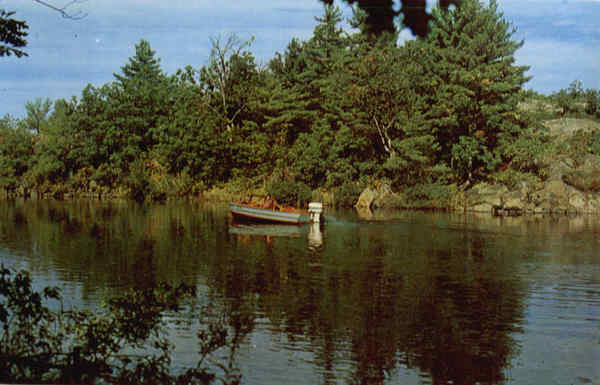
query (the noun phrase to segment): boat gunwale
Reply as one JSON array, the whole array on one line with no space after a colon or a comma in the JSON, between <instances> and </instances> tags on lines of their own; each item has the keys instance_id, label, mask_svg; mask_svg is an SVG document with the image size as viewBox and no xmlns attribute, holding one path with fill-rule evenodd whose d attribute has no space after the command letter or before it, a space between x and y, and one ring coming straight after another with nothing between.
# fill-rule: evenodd
<instances>
[{"instance_id":1,"label":"boat gunwale","mask_svg":"<svg viewBox=\"0 0 600 385\"><path fill-rule=\"evenodd\" d=\"M244 218L248 220L258 220L267 222L271 222L291 224L301 224L310 222L310 218L307 213L297 213L264 209L236 204L230 204L229 207L231 212L234 217Z\"/></svg>"}]
</instances>

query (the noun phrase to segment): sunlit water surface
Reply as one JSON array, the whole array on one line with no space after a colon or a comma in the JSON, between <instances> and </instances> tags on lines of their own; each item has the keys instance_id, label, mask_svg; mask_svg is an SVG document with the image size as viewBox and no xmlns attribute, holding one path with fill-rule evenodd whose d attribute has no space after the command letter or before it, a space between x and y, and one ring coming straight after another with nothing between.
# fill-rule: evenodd
<instances>
[{"instance_id":1,"label":"sunlit water surface","mask_svg":"<svg viewBox=\"0 0 600 385\"><path fill-rule=\"evenodd\" d=\"M60 287L67 305L95 309L103 299L112 297L131 287L150 287L160 282L197 284L200 301L212 304L222 312L232 327L246 330L233 358L245 384L429 383L440 384L600 384L600 217L555 217L495 218L488 216L410 212L358 213L351 211L327 211L327 222L319 226L233 226L226 206L180 202L142 206L125 202L96 202L17 201L0 203L0 264L31 271L37 289L51 284ZM174 365L180 368L195 364L197 347L193 326L170 331L176 348Z\"/></svg>"}]
</instances>

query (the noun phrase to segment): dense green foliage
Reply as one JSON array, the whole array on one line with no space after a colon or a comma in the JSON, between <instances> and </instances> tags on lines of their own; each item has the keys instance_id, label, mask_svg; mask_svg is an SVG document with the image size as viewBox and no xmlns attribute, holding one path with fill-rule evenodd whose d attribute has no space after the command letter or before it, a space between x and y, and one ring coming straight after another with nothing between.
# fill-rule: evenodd
<instances>
[{"instance_id":1,"label":"dense green foliage","mask_svg":"<svg viewBox=\"0 0 600 385\"><path fill-rule=\"evenodd\" d=\"M357 202L361 192L361 188L355 183L348 181L345 182L334 190L334 202L336 206L341 207L350 207L354 206Z\"/></svg>"},{"instance_id":2,"label":"dense green foliage","mask_svg":"<svg viewBox=\"0 0 600 385\"><path fill-rule=\"evenodd\" d=\"M582 117L586 115L593 118L600 118L600 94L598 90L590 89L583 90L583 85L581 81L576 80L571 83L567 89L560 90L550 97L556 102L560 110L559 111L561 117L569 116Z\"/></svg>"},{"instance_id":3,"label":"dense green foliage","mask_svg":"<svg viewBox=\"0 0 600 385\"><path fill-rule=\"evenodd\" d=\"M305 184L301 182L297 182L286 180L282 181L274 182L267 186L267 190L270 196L271 196L278 202L285 205L304 206L309 202L312 196L312 193L309 187Z\"/></svg>"},{"instance_id":4,"label":"dense green foliage","mask_svg":"<svg viewBox=\"0 0 600 385\"><path fill-rule=\"evenodd\" d=\"M535 142L528 117L517 112L527 68L514 65L514 52L523 44L512 40L514 29L504 20L495 0L486 5L475 0L464 0L460 7L448 10L440 6L432 10L428 36L399 45L394 33L369 33L368 14L357 9L351 24L357 29L353 34L342 30L340 10L328 5L308 41L292 40L283 53L278 54L264 67L259 66L249 49L253 41L243 42L234 36L212 39L213 47L207 65L200 68L187 67L170 76L162 71L159 58L144 39L135 46L135 53L115 76L115 81L99 86L87 85L78 99L50 101L40 99L27 104L27 116L20 120L5 116L0 125L0 186L9 192L48 194L59 197L66 193L128 195L136 199L161 199L192 194L232 180L244 180L249 187L305 185L333 190L345 185L342 195L353 196L350 186L367 186L384 179L400 190L417 185L448 185L485 179L500 168L514 166L525 172L530 167L518 158L522 149ZM575 92L577 96L597 100L597 94ZM298 196L283 198L289 201L305 201ZM590 102L586 109L597 111L597 104Z\"/></svg>"},{"instance_id":5,"label":"dense green foliage","mask_svg":"<svg viewBox=\"0 0 600 385\"><path fill-rule=\"evenodd\" d=\"M536 93L532 91L524 91L523 93L526 99L537 107L533 110L533 115L537 120L566 118L575 118L600 119L600 90L588 88L584 90L582 81L574 80L567 88L561 89L550 95L544 95Z\"/></svg>"},{"instance_id":6,"label":"dense green foliage","mask_svg":"<svg viewBox=\"0 0 600 385\"><path fill-rule=\"evenodd\" d=\"M33 153L33 138L29 132L19 124L19 122L7 115L6 117L0 120L0 186L9 191L14 191L20 184L24 174L28 171Z\"/></svg>"},{"instance_id":7,"label":"dense green foliage","mask_svg":"<svg viewBox=\"0 0 600 385\"><path fill-rule=\"evenodd\" d=\"M434 58L430 72L434 74L433 85L437 91L433 124L433 131L441 148L441 160L452 167L460 178L472 179L473 173L486 169L490 171L504 161L503 149L519 135L524 124L516 113L520 87L525 83L524 71L528 68L514 66L514 53L523 43L510 40L514 31L506 21L502 20L495 1L491 1L488 7L482 7L477 2L467 1L461 7L459 11L446 14L438 13L434 19L434 27L428 39L433 47L432 54Z\"/></svg>"},{"instance_id":8,"label":"dense green foliage","mask_svg":"<svg viewBox=\"0 0 600 385\"><path fill-rule=\"evenodd\" d=\"M168 383L189 384L232 383L239 383L238 376L225 370L225 378L218 378L204 362L210 354L230 343L227 327L220 321L207 322L204 329L198 330L199 360L197 366L178 373L173 373L171 365L173 346L169 341L167 330L171 326L168 315L191 310L192 302L195 297L195 288L187 285L172 286L167 284L159 284L150 289L131 290L122 296L109 300L102 310L95 312L64 308L58 288L46 287L40 292L35 290L29 274L25 271L15 272L0 266L0 380L10 383L30 382L39 383L73 383L164 384ZM50 307L51 301L58 301L60 306Z\"/></svg>"}]
</instances>

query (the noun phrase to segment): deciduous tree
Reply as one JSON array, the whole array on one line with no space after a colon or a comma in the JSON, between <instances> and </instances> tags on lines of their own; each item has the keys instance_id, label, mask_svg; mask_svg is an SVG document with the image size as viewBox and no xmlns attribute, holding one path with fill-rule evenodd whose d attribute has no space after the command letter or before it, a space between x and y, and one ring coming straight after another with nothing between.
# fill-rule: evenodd
<instances>
[{"instance_id":1,"label":"deciduous tree","mask_svg":"<svg viewBox=\"0 0 600 385\"><path fill-rule=\"evenodd\" d=\"M20 121L7 114L4 118L0 119L0 187L10 192L15 190L19 185L20 180L24 174L28 171L34 151L32 134L24 128Z\"/></svg>"},{"instance_id":2,"label":"deciduous tree","mask_svg":"<svg viewBox=\"0 0 600 385\"><path fill-rule=\"evenodd\" d=\"M240 125L243 120L242 114L248 112L249 103L255 93L258 77L258 69L253 55L248 49L252 42L253 38L248 41L242 41L235 35L229 35L224 41L222 37L211 38L212 47L209 59L209 65L199 69L199 83L208 98L210 108L215 109L223 119L224 127L230 132L234 131L234 126Z\"/></svg>"},{"instance_id":3,"label":"deciduous tree","mask_svg":"<svg viewBox=\"0 0 600 385\"><path fill-rule=\"evenodd\" d=\"M33 101L26 102L25 106L27 114L24 122L27 129L31 130L34 134L39 134L47 124L48 120L48 115L52 107L52 101L47 98L43 99L41 98L37 98Z\"/></svg>"}]
</instances>

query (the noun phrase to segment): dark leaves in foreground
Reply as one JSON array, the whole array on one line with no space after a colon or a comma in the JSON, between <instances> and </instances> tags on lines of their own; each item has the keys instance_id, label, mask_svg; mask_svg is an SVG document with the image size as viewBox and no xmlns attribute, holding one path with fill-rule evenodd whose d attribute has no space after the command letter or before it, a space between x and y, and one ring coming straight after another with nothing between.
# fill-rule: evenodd
<instances>
[{"instance_id":1,"label":"dark leaves in foreground","mask_svg":"<svg viewBox=\"0 0 600 385\"><path fill-rule=\"evenodd\" d=\"M236 383L240 380L230 362L226 365L214 360L212 368L218 367L223 371L225 378L217 378L207 363L216 351L232 343L224 320L207 317L208 309L200 312L195 307L196 291L194 287L183 284L175 286L163 283L151 289L131 290L120 297L109 300L100 311L95 312L63 309L59 289L50 286L39 292L33 289L33 283L27 271L16 272L0 266L0 382L66 383L179 384L210 384L218 379L224 383ZM174 374L171 357L174 347L169 340L167 331L176 325L180 318L192 320L200 314L204 317L197 332L199 359L196 366Z\"/></svg>"}]
</instances>

